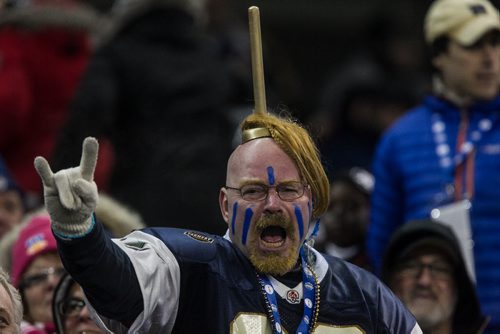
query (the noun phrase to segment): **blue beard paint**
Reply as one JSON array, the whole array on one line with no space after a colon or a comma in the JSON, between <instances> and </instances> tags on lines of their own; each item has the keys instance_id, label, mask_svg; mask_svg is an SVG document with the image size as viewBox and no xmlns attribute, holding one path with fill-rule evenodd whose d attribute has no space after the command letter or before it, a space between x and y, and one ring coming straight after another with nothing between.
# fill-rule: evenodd
<instances>
[{"instance_id":1,"label":"blue beard paint","mask_svg":"<svg viewBox=\"0 0 500 334\"><path fill-rule=\"evenodd\" d=\"M275 180L273 167L272 166L268 166L270 167L267 167L268 179L268 181L271 186L275 184Z\"/></svg>"},{"instance_id":2,"label":"blue beard paint","mask_svg":"<svg viewBox=\"0 0 500 334\"><path fill-rule=\"evenodd\" d=\"M303 222L302 213L298 205L294 205L294 211L297 221L299 232L299 239L302 240L304 232L304 226Z\"/></svg>"},{"instance_id":3,"label":"blue beard paint","mask_svg":"<svg viewBox=\"0 0 500 334\"><path fill-rule=\"evenodd\" d=\"M232 216L231 223L231 227L232 233L234 236L235 232L235 223L237 212L238 204L236 201L233 205Z\"/></svg>"},{"instance_id":4,"label":"blue beard paint","mask_svg":"<svg viewBox=\"0 0 500 334\"><path fill-rule=\"evenodd\" d=\"M242 244L245 245L246 245L248 233L252 216L253 216L253 212L251 208L247 208L245 211L245 216L243 225L242 238Z\"/></svg>"}]
</instances>

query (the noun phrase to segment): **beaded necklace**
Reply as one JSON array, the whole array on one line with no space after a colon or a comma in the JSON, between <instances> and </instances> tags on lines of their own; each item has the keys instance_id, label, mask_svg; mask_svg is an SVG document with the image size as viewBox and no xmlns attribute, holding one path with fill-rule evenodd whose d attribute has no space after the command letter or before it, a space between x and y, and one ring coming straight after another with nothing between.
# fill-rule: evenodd
<instances>
[{"instance_id":1,"label":"beaded necklace","mask_svg":"<svg viewBox=\"0 0 500 334\"><path fill-rule=\"evenodd\" d=\"M303 271L302 275L303 279L304 299L304 311L302 319L297 329L297 334L305 334L312 333L316 325L319 313L320 297L320 287L317 276L313 269L305 260L305 256L302 247L300 253L300 254ZM266 275L260 275L256 273L259 282L261 286L261 290L264 297L269 320L271 321L272 328L272 332L279 334L283 332L280 317L278 310L276 296L274 289L269 279Z\"/></svg>"}]
</instances>

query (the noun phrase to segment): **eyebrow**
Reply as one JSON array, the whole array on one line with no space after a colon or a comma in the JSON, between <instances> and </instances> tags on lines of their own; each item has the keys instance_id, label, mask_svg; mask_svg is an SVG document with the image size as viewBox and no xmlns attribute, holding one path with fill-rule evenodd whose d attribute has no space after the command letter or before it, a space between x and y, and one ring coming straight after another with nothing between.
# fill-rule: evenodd
<instances>
[{"instance_id":1,"label":"eyebrow","mask_svg":"<svg viewBox=\"0 0 500 334\"><path fill-rule=\"evenodd\" d=\"M248 179L241 182L241 186L248 185L258 184L261 185L267 185L266 181L261 179ZM278 182L274 182L274 184L272 185L270 184L269 186L275 186L277 185L290 183L297 182L301 183L301 180L291 179L285 179Z\"/></svg>"}]
</instances>

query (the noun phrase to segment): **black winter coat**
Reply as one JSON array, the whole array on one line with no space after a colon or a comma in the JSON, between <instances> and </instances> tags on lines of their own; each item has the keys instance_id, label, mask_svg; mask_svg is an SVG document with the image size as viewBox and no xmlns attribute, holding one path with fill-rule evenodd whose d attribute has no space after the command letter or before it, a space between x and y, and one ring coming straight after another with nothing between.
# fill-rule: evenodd
<instances>
[{"instance_id":1,"label":"black winter coat","mask_svg":"<svg viewBox=\"0 0 500 334\"><path fill-rule=\"evenodd\" d=\"M226 162L230 152L230 141L233 130L228 124L227 111L232 98L233 85L228 68L209 38L195 25L193 19L183 11L172 9L153 9L130 22L107 43L96 51L73 102L69 119L59 141L53 160L54 170L78 165L82 141L87 135L109 139L114 150L115 160L107 189L112 196L139 212L147 225L192 228L218 233L226 230L218 206L218 191L225 181Z\"/></svg>"}]
</instances>

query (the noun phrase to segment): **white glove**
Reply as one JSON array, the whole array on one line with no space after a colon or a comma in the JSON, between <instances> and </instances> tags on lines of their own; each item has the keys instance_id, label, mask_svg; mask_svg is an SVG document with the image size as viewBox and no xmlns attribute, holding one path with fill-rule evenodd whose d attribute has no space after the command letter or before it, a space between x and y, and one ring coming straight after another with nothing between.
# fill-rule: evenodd
<instances>
[{"instance_id":1,"label":"white glove","mask_svg":"<svg viewBox=\"0 0 500 334\"><path fill-rule=\"evenodd\" d=\"M86 137L83 143L83 150L79 167L61 170L54 174L45 158L39 156L35 158L34 163L36 169L43 182L45 205L48 212L51 218L53 231L62 237L73 238L83 236L91 230L93 222L92 215L96 207L98 199L98 192L96 183L93 181L93 177L97 161L98 147L98 143L96 139L91 137Z\"/></svg>"}]
</instances>

